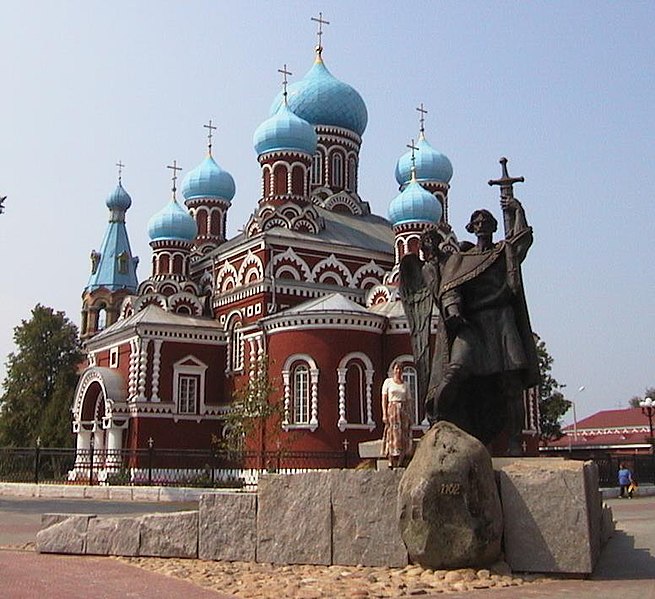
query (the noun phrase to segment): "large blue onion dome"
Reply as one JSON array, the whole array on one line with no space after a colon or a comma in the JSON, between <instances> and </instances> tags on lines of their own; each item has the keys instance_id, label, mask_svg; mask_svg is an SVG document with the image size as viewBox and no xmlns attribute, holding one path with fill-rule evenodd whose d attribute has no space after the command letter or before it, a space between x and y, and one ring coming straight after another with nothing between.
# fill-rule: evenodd
<instances>
[{"instance_id":1,"label":"large blue onion dome","mask_svg":"<svg viewBox=\"0 0 655 599\"><path fill-rule=\"evenodd\" d=\"M442 218L443 212L442 206L438 199L431 193L424 188L413 178L405 189L390 202L389 209L389 219L393 226L413 222L425 222L436 223Z\"/></svg>"},{"instance_id":2,"label":"large blue onion dome","mask_svg":"<svg viewBox=\"0 0 655 599\"><path fill-rule=\"evenodd\" d=\"M184 197L187 200L198 198L216 198L231 201L235 194L236 189L234 180L230 173L221 168L215 161L211 155L208 155L202 163L187 173L183 180L181 190Z\"/></svg>"},{"instance_id":3,"label":"large blue onion dome","mask_svg":"<svg viewBox=\"0 0 655 599\"><path fill-rule=\"evenodd\" d=\"M111 210L119 210L126 211L131 205L132 201L130 196L122 186L121 182L119 181L118 185L112 193L106 198L106 206Z\"/></svg>"},{"instance_id":4,"label":"large blue onion dome","mask_svg":"<svg viewBox=\"0 0 655 599\"><path fill-rule=\"evenodd\" d=\"M287 105L283 103L274 115L262 123L256 130L253 137L253 143L258 156L269 152L286 150L302 152L312 156L316 150L317 140L316 133L312 125L292 112Z\"/></svg>"},{"instance_id":5,"label":"large blue onion dome","mask_svg":"<svg viewBox=\"0 0 655 599\"><path fill-rule=\"evenodd\" d=\"M197 231L197 226L193 218L186 209L173 199L160 211L151 218L148 224L148 234L151 241L172 240L191 241L196 237Z\"/></svg>"},{"instance_id":6,"label":"large blue onion dome","mask_svg":"<svg viewBox=\"0 0 655 599\"><path fill-rule=\"evenodd\" d=\"M426 139L422 132L416 145L418 149L415 153L416 180L420 182L425 181L434 181L448 183L451 179L453 175L453 168L449 159L443 154L434 149ZM395 171L395 176L399 185L403 185L411 180L412 162L412 151L410 150L398 159Z\"/></svg>"},{"instance_id":7,"label":"large blue onion dome","mask_svg":"<svg viewBox=\"0 0 655 599\"><path fill-rule=\"evenodd\" d=\"M288 88L288 106L297 115L314 125L338 126L353 131L361 136L366 129L368 118L366 106L358 92L351 86L337 79L331 74L323 63L322 58L318 55L314 64L305 76L300 80L290 84ZM283 103L283 93L278 93L271 107L271 114L274 114Z\"/></svg>"}]
</instances>

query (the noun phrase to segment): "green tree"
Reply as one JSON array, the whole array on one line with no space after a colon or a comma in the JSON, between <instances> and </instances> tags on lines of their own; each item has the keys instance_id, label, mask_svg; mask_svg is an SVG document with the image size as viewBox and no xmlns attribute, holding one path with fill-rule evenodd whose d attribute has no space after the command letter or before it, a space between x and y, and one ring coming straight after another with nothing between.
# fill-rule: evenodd
<instances>
[{"instance_id":1,"label":"green tree","mask_svg":"<svg viewBox=\"0 0 655 599\"><path fill-rule=\"evenodd\" d=\"M75 370L82 359L77 327L62 313L38 304L32 309L30 320L23 320L14 330L14 340L17 350L8 355L6 376L2 385L3 393L0 399L0 446L32 446L39 437L43 446L64 446L72 444L70 408L78 376Z\"/></svg>"},{"instance_id":2,"label":"green tree","mask_svg":"<svg viewBox=\"0 0 655 599\"><path fill-rule=\"evenodd\" d=\"M244 448L244 443L258 441L259 447L263 452L266 448L265 444L268 431L274 434L279 428L279 423L282 413L282 404L278 401L274 401L270 398L276 389L269 375L268 357L264 354L257 361L253 370L244 385L233 393L233 402L224 417L225 427L222 439L213 438L213 442L218 444L231 451L238 451Z\"/></svg>"},{"instance_id":3,"label":"green tree","mask_svg":"<svg viewBox=\"0 0 655 599\"><path fill-rule=\"evenodd\" d=\"M539 392L540 438L544 441L559 439L563 434L561 428L561 417L571 408L572 402L566 399L561 391L565 386L557 381L552 375L553 358L549 353L545 343L539 336L535 334L541 378Z\"/></svg>"}]
</instances>

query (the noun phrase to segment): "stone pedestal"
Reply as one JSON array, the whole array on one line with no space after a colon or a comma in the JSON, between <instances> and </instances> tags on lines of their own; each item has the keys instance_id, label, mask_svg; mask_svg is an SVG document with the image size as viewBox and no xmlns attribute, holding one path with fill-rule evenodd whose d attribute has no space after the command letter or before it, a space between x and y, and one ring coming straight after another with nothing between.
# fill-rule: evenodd
<instances>
[{"instance_id":1,"label":"stone pedestal","mask_svg":"<svg viewBox=\"0 0 655 599\"><path fill-rule=\"evenodd\" d=\"M590 574L599 556L603 537L608 537L608 515L603 513L602 502L598 484L598 473L596 465L591 462L543 458L535 459L517 460L499 468L501 497L505 518L504 539L505 557L513 571L523 571L547 573Z\"/></svg>"}]
</instances>

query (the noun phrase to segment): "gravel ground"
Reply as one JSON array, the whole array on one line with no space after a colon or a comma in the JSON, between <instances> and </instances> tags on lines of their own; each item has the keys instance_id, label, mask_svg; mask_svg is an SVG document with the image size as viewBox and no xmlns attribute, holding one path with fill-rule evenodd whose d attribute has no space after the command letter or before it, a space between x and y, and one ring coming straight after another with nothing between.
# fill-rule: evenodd
<instances>
[{"instance_id":1,"label":"gravel ground","mask_svg":"<svg viewBox=\"0 0 655 599\"><path fill-rule=\"evenodd\" d=\"M440 593L459 593L469 590L526 585L548 580L544 577L530 576L512 576L506 563L499 562L489 569L467 569L434 571L411 565L401 569L397 568L338 566L280 565L243 562L214 562L165 558L121 558L120 560L145 569L184 579L201 586L248 599L277 599L281 598L316 599L377 598L429 595Z\"/></svg>"},{"instance_id":2,"label":"gravel ground","mask_svg":"<svg viewBox=\"0 0 655 599\"><path fill-rule=\"evenodd\" d=\"M142 557L116 557L112 558L153 572L182 579L205 588L247 599L326 599L389 598L456 593L474 590L515 586L545 582L549 578L535 575L512 576L509 566L504 562L498 562L488 569L429 570L413 564L402 568L351 566L279 565L266 563L205 561L193 559ZM13 550L34 551L34 542L17 545L2 545Z\"/></svg>"}]
</instances>

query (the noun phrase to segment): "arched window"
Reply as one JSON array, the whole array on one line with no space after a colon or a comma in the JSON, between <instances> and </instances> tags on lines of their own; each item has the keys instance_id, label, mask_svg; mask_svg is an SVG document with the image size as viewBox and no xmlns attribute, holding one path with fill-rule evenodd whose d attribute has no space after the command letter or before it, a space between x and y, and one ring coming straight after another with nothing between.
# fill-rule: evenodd
<instances>
[{"instance_id":1,"label":"arched window","mask_svg":"<svg viewBox=\"0 0 655 599\"><path fill-rule=\"evenodd\" d=\"M169 255L167 254L161 254L159 257L157 274L170 274Z\"/></svg>"},{"instance_id":2,"label":"arched window","mask_svg":"<svg viewBox=\"0 0 655 599\"><path fill-rule=\"evenodd\" d=\"M313 160L311 174L311 181L313 185L322 185L322 172L323 158L322 154L319 152L314 155Z\"/></svg>"},{"instance_id":3,"label":"arched window","mask_svg":"<svg viewBox=\"0 0 655 599\"><path fill-rule=\"evenodd\" d=\"M216 209L211 212L210 218L210 234L216 236L221 236L221 214L220 210Z\"/></svg>"},{"instance_id":4,"label":"arched window","mask_svg":"<svg viewBox=\"0 0 655 599\"><path fill-rule=\"evenodd\" d=\"M310 376L308 364L300 362L293 366L291 379L292 385L292 406L290 422L293 424L307 424L310 420Z\"/></svg>"},{"instance_id":5,"label":"arched window","mask_svg":"<svg viewBox=\"0 0 655 599\"><path fill-rule=\"evenodd\" d=\"M333 186L338 188L343 186L343 159L340 153L335 152L332 156L331 169L331 177Z\"/></svg>"},{"instance_id":6,"label":"arched window","mask_svg":"<svg viewBox=\"0 0 655 599\"><path fill-rule=\"evenodd\" d=\"M352 155L348 160L348 190L355 192L357 189L357 163L355 158Z\"/></svg>"},{"instance_id":7,"label":"arched window","mask_svg":"<svg viewBox=\"0 0 655 599\"><path fill-rule=\"evenodd\" d=\"M100 331L106 328L107 324L107 311L104 305L98 310L97 319L97 326L95 330Z\"/></svg>"},{"instance_id":8,"label":"arched window","mask_svg":"<svg viewBox=\"0 0 655 599\"><path fill-rule=\"evenodd\" d=\"M349 424L366 424L366 383L363 366L358 362L354 361L348 365L346 375L346 417Z\"/></svg>"},{"instance_id":9,"label":"arched window","mask_svg":"<svg viewBox=\"0 0 655 599\"><path fill-rule=\"evenodd\" d=\"M412 405L412 409L413 425L421 422L419 411L417 376L415 367L411 365L407 365L403 369L402 377L410 394Z\"/></svg>"},{"instance_id":10,"label":"arched window","mask_svg":"<svg viewBox=\"0 0 655 599\"><path fill-rule=\"evenodd\" d=\"M231 370L236 371L243 370L244 360L244 345L242 325L240 321L235 321L231 334Z\"/></svg>"},{"instance_id":11,"label":"arched window","mask_svg":"<svg viewBox=\"0 0 655 599\"><path fill-rule=\"evenodd\" d=\"M182 255L176 254L173 259L173 274L184 274L184 260Z\"/></svg>"},{"instance_id":12,"label":"arched window","mask_svg":"<svg viewBox=\"0 0 655 599\"><path fill-rule=\"evenodd\" d=\"M207 217L208 217L206 209L199 209L196 213L196 219L198 231L198 236L205 236L207 233Z\"/></svg>"},{"instance_id":13,"label":"arched window","mask_svg":"<svg viewBox=\"0 0 655 599\"><path fill-rule=\"evenodd\" d=\"M300 195L305 195L305 169L299 165L295 165L292 169L292 173L291 190L293 194Z\"/></svg>"},{"instance_id":14,"label":"arched window","mask_svg":"<svg viewBox=\"0 0 655 599\"><path fill-rule=\"evenodd\" d=\"M274 189L273 191L275 195L282 195L288 193L287 180L287 169L285 165L280 164L275 167L274 172Z\"/></svg>"}]
</instances>

